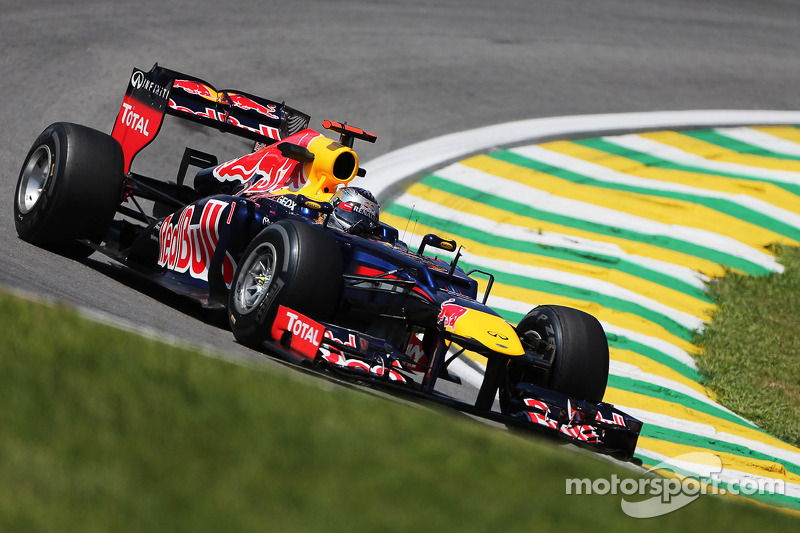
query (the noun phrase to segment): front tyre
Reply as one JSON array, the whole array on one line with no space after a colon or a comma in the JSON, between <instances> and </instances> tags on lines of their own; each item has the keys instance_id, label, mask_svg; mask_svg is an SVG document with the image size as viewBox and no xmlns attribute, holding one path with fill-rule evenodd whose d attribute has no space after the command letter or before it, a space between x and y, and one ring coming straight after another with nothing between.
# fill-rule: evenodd
<instances>
[{"instance_id":1,"label":"front tyre","mask_svg":"<svg viewBox=\"0 0 800 533\"><path fill-rule=\"evenodd\" d=\"M106 234L121 199L123 180L123 154L119 143L109 135L80 125L68 123L55 123L44 130L33 144L22 167L15 190L14 214L17 233L25 241L74 257L87 257L93 250L76 240L86 239L99 243Z\"/></svg>"},{"instance_id":2,"label":"front tyre","mask_svg":"<svg viewBox=\"0 0 800 533\"><path fill-rule=\"evenodd\" d=\"M282 220L265 228L253 240L244 252L236 270L229 294L228 309L230 327L238 342L253 347L260 347L267 338L279 305L284 305L317 320L329 320L337 309L341 293L343 270L341 252L335 240L318 226L295 220Z\"/></svg>"},{"instance_id":3,"label":"front tyre","mask_svg":"<svg viewBox=\"0 0 800 533\"><path fill-rule=\"evenodd\" d=\"M601 402L607 385L609 369L609 350L604 330L596 318L580 310L556 305L546 305L534 308L519 323L516 330L526 351L549 360L552 365L548 371L525 367L512 361L508 364L507 379L501 387L500 399L509 398L518 382L525 381L555 390L571 397L596 403Z\"/></svg>"}]
</instances>

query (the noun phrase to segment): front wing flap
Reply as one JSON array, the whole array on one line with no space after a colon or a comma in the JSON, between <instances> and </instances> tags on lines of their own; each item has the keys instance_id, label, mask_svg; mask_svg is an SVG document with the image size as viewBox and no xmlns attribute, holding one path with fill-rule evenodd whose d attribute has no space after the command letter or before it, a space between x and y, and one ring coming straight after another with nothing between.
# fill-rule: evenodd
<instances>
[{"instance_id":1,"label":"front wing flap","mask_svg":"<svg viewBox=\"0 0 800 533\"><path fill-rule=\"evenodd\" d=\"M642 426L642 422L607 403L594 403L575 399L555 391L524 382L517 385L507 409L511 416L525 424L532 423L539 427L558 432L559 436L577 444L626 459L632 459Z\"/></svg>"}]
</instances>

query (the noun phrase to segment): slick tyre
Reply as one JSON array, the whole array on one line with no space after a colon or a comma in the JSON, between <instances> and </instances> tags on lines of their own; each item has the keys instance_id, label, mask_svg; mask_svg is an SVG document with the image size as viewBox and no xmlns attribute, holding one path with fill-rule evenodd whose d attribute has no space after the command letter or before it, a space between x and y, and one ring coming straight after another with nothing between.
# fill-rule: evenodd
<instances>
[{"instance_id":1,"label":"slick tyre","mask_svg":"<svg viewBox=\"0 0 800 533\"><path fill-rule=\"evenodd\" d=\"M14 214L17 233L25 241L75 258L86 257L92 253L92 248L76 240L85 238L98 244L106 234L120 201L123 182L123 154L119 143L109 135L80 125L68 123L54 123L44 130L32 145L19 174L14 197Z\"/></svg>"},{"instance_id":2,"label":"slick tyre","mask_svg":"<svg viewBox=\"0 0 800 533\"><path fill-rule=\"evenodd\" d=\"M230 327L237 341L250 347L260 347L269 335L271 326L279 305L284 305L316 320L329 320L338 307L343 279L343 272L341 251L336 241L320 227L296 220L282 220L263 229L246 249L236 269L229 294L228 311Z\"/></svg>"},{"instance_id":3,"label":"slick tyre","mask_svg":"<svg viewBox=\"0 0 800 533\"><path fill-rule=\"evenodd\" d=\"M517 326L516 330L526 351L549 360L552 364L548 371L529 368L510 362L507 368L507 379L501 387L501 399L509 397L517 383L525 381L555 390L571 397L596 403L601 402L607 385L609 369L609 353L607 341L603 328L597 319L587 313L568 307L547 305L537 307L528 313Z\"/></svg>"}]
</instances>

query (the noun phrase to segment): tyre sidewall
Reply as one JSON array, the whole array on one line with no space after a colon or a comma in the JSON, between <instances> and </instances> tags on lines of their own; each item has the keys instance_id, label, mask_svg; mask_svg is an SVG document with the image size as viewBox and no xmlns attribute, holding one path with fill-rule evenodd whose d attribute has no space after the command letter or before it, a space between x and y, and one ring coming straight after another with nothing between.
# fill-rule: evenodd
<instances>
[{"instance_id":1,"label":"tyre sidewall","mask_svg":"<svg viewBox=\"0 0 800 533\"><path fill-rule=\"evenodd\" d=\"M67 123L55 123L44 130L33 144L25 159L15 188L14 205L15 224L20 237L28 242L72 255L88 255L91 249L75 240L86 239L99 243L105 235L120 203L124 178L122 149L117 141L107 134L80 125ZM19 209L19 198L23 175L31 157L40 146L47 146L51 153L51 164L40 198L25 214Z\"/></svg>"},{"instance_id":2,"label":"tyre sidewall","mask_svg":"<svg viewBox=\"0 0 800 533\"><path fill-rule=\"evenodd\" d=\"M248 345L257 344L266 339L267 335L264 325L269 323L273 320L278 307L286 298L286 290L287 282L291 280L296 269L291 253L291 243L287 229L281 224L274 224L261 231L247 247L235 272L229 295L228 309L231 328L237 340ZM275 250L275 270L267 293L256 307L246 312L239 311L235 302L240 284L252 261L252 256L259 246L265 243L271 244Z\"/></svg>"},{"instance_id":3,"label":"tyre sidewall","mask_svg":"<svg viewBox=\"0 0 800 533\"><path fill-rule=\"evenodd\" d=\"M15 190L14 201L14 212L16 228L19 236L25 240L39 244L52 244L58 237L41 235L41 229L50 226L50 218L54 212L49 208L51 204L57 202L56 197L60 190L60 177L63 173L63 169L66 153L65 138L53 124L40 134L29 151L22 166ZM26 213L22 213L19 208L19 197L23 174L33 153L43 145L49 148L51 155L51 163L49 173L46 180L43 192L34 206Z\"/></svg>"},{"instance_id":4,"label":"tyre sidewall","mask_svg":"<svg viewBox=\"0 0 800 533\"><path fill-rule=\"evenodd\" d=\"M338 305L342 281L341 254L337 245L329 235L323 233L322 229L303 222L287 220L273 224L261 231L247 247L235 272L229 295L228 306L230 326L237 340L247 345L259 345L267 338L279 306L284 305L315 319L329 320ZM238 310L235 301L237 297L237 288L249 265L252 256L259 246L266 242L274 247L276 258L275 270L267 293L257 306L245 313Z\"/></svg>"}]
</instances>

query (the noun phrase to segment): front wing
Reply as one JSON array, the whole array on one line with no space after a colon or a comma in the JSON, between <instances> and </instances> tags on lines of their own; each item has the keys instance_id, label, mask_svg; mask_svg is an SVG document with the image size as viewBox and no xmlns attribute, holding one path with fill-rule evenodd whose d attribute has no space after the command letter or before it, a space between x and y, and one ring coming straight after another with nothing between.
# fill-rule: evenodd
<instances>
[{"instance_id":1,"label":"front wing","mask_svg":"<svg viewBox=\"0 0 800 533\"><path fill-rule=\"evenodd\" d=\"M336 326L315 321L291 309L280 306L271 330L271 340L264 343L268 349L295 363L326 371L340 378L361 383L443 404L469 414L498 422L517 429L546 435L625 460L632 460L642 426L642 422L606 403L596 404L571 398L563 394L528 383L519 383L505 413L479 408L472 404L434 391L432 380L436 379L429 369L441 367L433 360L419 373L420 363L382 340Z\"/></svg>"}]
</instances>

